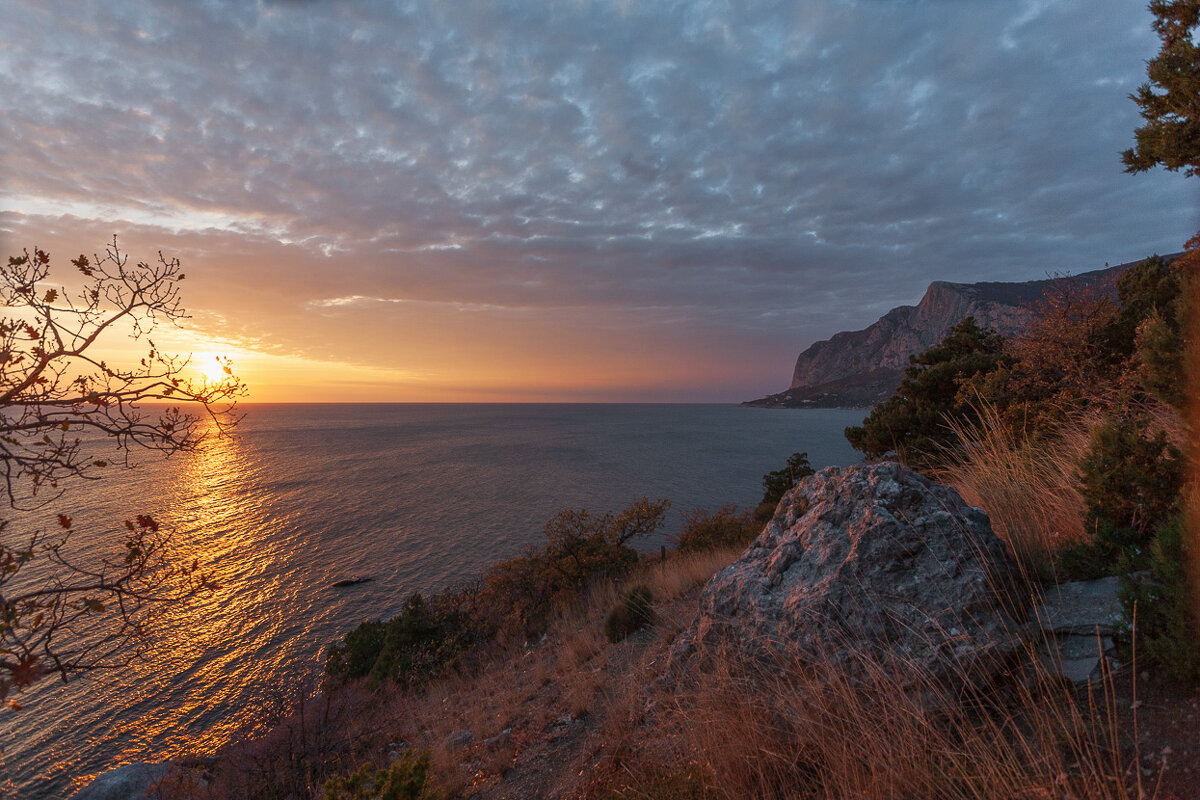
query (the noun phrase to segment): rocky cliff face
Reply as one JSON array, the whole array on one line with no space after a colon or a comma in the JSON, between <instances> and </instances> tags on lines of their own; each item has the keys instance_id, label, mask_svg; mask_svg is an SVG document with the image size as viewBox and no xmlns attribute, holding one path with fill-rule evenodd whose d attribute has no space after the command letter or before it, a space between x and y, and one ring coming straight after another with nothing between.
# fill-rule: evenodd
<instances>
[{"instance_id":1,"label":"rocky cliff face","mask_svg":"<svg viewBox=\"0 0 1200 800\"><path fill-rule=\"evenodd\" d=\"M788 390L747 404L756 406L791 407L870 406L890 396L902 376L910 355L918 354L942 340L952 327L967 316L974 316L977 323L1010 338L1026 331L1034 317L1034 307L1061 281L1111 292L1117 273L1132 264L1126 264L1069 277L1028 282L932 283L918 305L894 308L865 330L838 333L829 339L815 343L799 355Z\"/></svg>"}]
</instances>

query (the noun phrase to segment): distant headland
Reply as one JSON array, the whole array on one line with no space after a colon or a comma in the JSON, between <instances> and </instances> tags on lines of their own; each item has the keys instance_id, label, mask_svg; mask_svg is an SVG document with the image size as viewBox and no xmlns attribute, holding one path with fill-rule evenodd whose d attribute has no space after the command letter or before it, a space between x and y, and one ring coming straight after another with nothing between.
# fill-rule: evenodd
<instances>
[{"instance_id":1,"label":"distant headland","mask_svg":"<svg viewBox=\"0 0 1200 800\"><path fill-rule=\"evenodd\" d=\"M934 281L916 306L897 306L864 330L837 333L829 339L815 342L798 356L790 386L784 391L741 404L750 407L781 408L848 408L873 406L890 396L901 379L910 356L922 352L943 339L953 326L967 316L973 316L978 324L1011 338L1025 332L1035 316L1034 307L1046 298L1051 290L1065 283L1077 288L1087 287L1100 292L1115 292L1115 277L1136 261L1070 276L1023 282L981 282L970 284Z\"/></svg>"}]
</instances>

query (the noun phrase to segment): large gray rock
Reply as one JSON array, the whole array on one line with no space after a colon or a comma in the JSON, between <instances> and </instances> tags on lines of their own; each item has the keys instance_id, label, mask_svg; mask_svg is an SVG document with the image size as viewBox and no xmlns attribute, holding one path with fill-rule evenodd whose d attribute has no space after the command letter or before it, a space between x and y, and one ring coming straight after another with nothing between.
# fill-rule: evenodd
<instances>
[{"instance_id":1,"label":"large gray rock","mask_svg":"<svg viewBox=\"0 0 1200 800\"><path fill-rule=\"evenodd\" d=\"M1015 620L1026 618L1015 580L1016 571L1005 544L993 534L984 511L967 506L956 493L897 463L826 469L802 481L783 498L772 520L740 559L714 576L704 590L697 622L677 643L672 654L673 665L698 650L722 649L737 657L798 659L802 662L832 663L854 675L861 667L864 652L880 662L910 665L936 681L961 678L989 681L1021 645Z\"/></svg>"}]
</instances>

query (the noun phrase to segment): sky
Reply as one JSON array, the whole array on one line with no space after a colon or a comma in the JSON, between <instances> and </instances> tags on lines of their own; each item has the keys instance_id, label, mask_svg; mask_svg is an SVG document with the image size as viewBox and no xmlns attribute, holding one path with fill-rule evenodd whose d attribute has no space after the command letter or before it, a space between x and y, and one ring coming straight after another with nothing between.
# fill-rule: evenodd
<instances>
[{"instance_id":1,"label":"sky","mask_svg":"<svg viewBox=\"0 0 1200 800\"><path fill-rule=\"evenodd\" d=\"M134 259L177 256L186 268L187 327L160 335L159 342L202 359L228 354L257 401L580 401L737 402L787 388L797 353L838 331L864 328L895 305L915 304L931 281L1034 280L1179 250L1200 225L1199 181L1161 170L1128 176L1119 161L1141 119L1131 99L1159 45L1143 3L1124 0L872 0L540 2L525 0L396 2L0 0L0 242L7 256L37 245L57 260L101 250L114 234Z\"/></svg>"}]
</instances>

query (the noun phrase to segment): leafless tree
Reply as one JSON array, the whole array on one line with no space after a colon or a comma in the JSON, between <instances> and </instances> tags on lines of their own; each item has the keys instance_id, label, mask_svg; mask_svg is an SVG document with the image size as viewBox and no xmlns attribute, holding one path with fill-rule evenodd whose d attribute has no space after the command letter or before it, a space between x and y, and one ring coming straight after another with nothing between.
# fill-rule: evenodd
<instances>
[{"instance_id":1,"label":"leafless tree","mask_svg":"<svg viewBox=\"0 0 1200 800\"><path fill-rule=\"evenodd\" d=\"M164 354L149 336L159 325L177 325L187 317L180 301L179 282L185 278L177 258L131 264L114 239L102 256L72 258L74 288L50 283L50 255L39 249L9 258L0 271L0 447L0 472L9 507L18 510L43 509L57 501L73 480L94 480L112 466L131 466L130 453L140 448L165 454L194 450L210 435L223 435L236 421L235 404L245 390L226 359L220 380L185 377L190 358ZM52 530L22 530L16 519L0 520L0 702L13 691L55 672L64 680L76 673L120 662L146 631L154 609L212 587L197 563L181 564L171 557L169 532L149 515L132 513L118 529L122 545L114 555L82 563L67 544L78 531L71 517L60 513ZM146 346L146 355L132 368L109 363L99 352L112 336L129 336ZM116 441L122 465L97 457L95 443Z\"/></svg>"}]
</instances>

